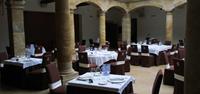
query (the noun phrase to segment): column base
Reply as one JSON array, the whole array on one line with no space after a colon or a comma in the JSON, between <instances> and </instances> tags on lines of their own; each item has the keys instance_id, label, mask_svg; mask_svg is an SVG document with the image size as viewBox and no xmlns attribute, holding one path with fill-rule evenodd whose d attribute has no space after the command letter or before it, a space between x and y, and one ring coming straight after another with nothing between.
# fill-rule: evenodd
<instances>
[{"instance_id":1,"label":"column base","mask_svg":"<svg viewBox=\"0 0 200 94\"><path fill-rule=\"evenodd\" d=\"M78 72L72 71L67 73L63 73L61 74L62 80L62 81L65 85L69 80L71 80L76 77L78 76Z\"/></svg>"}]
</instances>

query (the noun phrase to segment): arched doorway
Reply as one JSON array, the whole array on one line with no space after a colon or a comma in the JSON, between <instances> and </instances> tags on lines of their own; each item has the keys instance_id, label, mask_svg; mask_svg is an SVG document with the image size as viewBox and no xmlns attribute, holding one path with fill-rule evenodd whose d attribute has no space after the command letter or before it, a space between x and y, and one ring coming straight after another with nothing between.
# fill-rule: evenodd
<instances>
[{"instance_id":1,"label":"arched doorway","mask_svg":"<svg viewBox=\"0 0 200 94\"><path fill-rule=\"evenodd\" d=\"M75 11L75 38L78 43L79 40L79 42L83 40L85 40L86 41L86 45L89 45L89 39L93 39L94 41L98 39L99 37L99 14L100 10L99 6L96 5L96 4L89 2L84 2L82 3L81 3L76 6L78 8Z\"/></svg>"},{"instance_id":2,"label":"arched doorway","mask_svg":"<svg viewBox=\"0 0 200 94\"><path fill-rule=\"evenodd\" d=\"M182 4L184 5L181 5L177 7L173 10L173 40L176 44L178 41L179 40L184 40L185 36L186 29L185 25L186 27L186 4Z\"/></svg>"},{"instance_id":3,"label":"arched doorway","mask_svg":"<svg viewBox=\"0 0 200 94\"><path fill-rule=\"evenodd\" d=\"M118 48L117 47L117 41L121 41L122 39L122 18L125 13L125 11L121 8L117 7L113 7L109 9L106 13L106 37L107 41L111 42L110 43L110 47L114 49Z\"/></svg>"},{"instance_id":4,"label":"arched doorway","mask_svg":"<svg viewBox=\"0 0 200 94\"><path fill-rule=\"evenodd\" d=\"M140 7L130 11L131 19L131 24L132 22L131 29L131 33L132 42L135 42L144 41L146 37L156 38L157 39L161 41L163 41L165 40L166 20L166 16L165 11L159 8L151 6L143 6L145 7Z\"/></svg>"}]
</instances>

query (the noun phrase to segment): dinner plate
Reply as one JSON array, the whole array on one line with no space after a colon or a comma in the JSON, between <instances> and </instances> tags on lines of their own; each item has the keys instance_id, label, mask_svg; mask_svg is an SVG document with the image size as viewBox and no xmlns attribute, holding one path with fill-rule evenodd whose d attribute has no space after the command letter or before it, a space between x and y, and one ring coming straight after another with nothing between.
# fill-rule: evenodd
<instances>
[{"instance_id":1,"label":"dinner plate","mask_svg":"<svg viewBox=\"0 0 200 94\"><path fill-rule=\"evenodd\" d=\"M106 85L107 83L107 81L99 81L98 84L101 85Z\"/></svg>"},{"instance_id":2,"label":"dinner plate","mask_svg":"<svg viewBox=\"0 0 200 94\"><path fill-rule=\"evenodd\" d=\"M78 80L86 81L90 79L92 78L89 76L81 77L81 76L76 79Z\"/></svg>"},{"instance_id":3,"label":"dinner plate","mask_svg":"<svg viewBox=\"0 0 200 94\"><path fill-rule=\"evenodd\" d=\"M123 78L110 78L108 81L112 83L122 83L126 80Z\"/></svg>"}]
</instances>

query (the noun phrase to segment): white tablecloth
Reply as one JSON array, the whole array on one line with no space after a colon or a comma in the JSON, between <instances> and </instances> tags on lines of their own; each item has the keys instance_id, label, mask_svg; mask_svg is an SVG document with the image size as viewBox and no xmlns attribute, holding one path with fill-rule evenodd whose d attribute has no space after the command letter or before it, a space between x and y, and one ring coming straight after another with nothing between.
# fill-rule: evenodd
<instances>
[{"instance_id":1,"label":"white tablecloth","mask_svg":"<svg viewBox=\"0 0 200 94\"><path fill-rule=\"evenodd\" d=\"M115 75L111 74L107 76L97 75L95 77L95 73L93 72L90 72L86 73L82 75L81 76L69 81L67 84L68 85L79 87L94 89L109 91L116 92L120 94L122 93L122 92L127 86L130 82L133 82L134 84L135 79L134 77L125 75ZM89 80L82 80L78 79L81 77L86 77L86 78L88 77L93 80L93 83L89 83ZM119 83L113 83L112 80L116 79L114 80L119 79L121 79L124 80ZM99 84L103 81L106 84Z\"/></svg>"},{"instance_id":2,"label":"white tablecloth","mask_svg":"<svg viewBox=\"0 0 200 94\"><path fill-rule=\"evenodd\" d=\"M117 59L118 54L114 51L99 50L94 51L86 50L87 54L88 54L88 58L91 63L94 63L98 65L96 66L101 66L103 63L108 61L112 59Z\"/></svg>"},{"instance_id":3,"label":"white tablecloth","mask_svg":"<svg viewBox=\"0 0 200 94\"><path fill-rule=\"evenodd\" d=\"M9 60L4 60L4 63L2 64L8 64L12 65L21 66L23 69L29 67L40 64L42 64L42 59L38 58L27 58L23 57L19 58L13 57L15 58L7 59Z\"/></svg>"},{"instance_id":4,"label":"white tablecloth","mask_svg":"<svg viewBox=\"0 0 200 94\"><path fill-rule=\"evenodd\" d=\"M149 45L145 44L136 44L138 48L138 51L141 52L141 45L147 45L149 49L149 53L153 53L154 54L159 55L160 50L161 51L165 51L166 50L171 49L172 46L170 45L165 45L151 44ZM131 45L127 46L130 47L130 46Z\"/></svg>"}]
</instances>

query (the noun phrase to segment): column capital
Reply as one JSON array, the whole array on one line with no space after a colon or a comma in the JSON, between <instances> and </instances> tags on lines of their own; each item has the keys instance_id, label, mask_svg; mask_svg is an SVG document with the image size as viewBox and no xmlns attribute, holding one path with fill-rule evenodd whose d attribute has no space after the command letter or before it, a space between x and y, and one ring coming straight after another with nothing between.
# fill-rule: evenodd
<instances>
[{"instance_id":1,"label":"column capital","mask_svg":"<svg viewBox=\"0 0 200 94\"><path fill-rule=\"evenodd\" d=\"M131 16L130 13L127 12L122 15L124 16Z\"/></svg>"},{"instance_id":2,"label":"column capital","mask_svg":"<svg viewBox=\"0 0 200 94\"><path fill-rule=\"evenodd\" d=\"M100 11L99 14L101 16L105 16L106 12L107 11Z\"/></svg>"},{"instance_id":3,"label":"column capital","mask_svg":"<svg viewBox=\"0 0 200 94\"><path fill-rule=\"evenodd\" d=\"M19 9L24 9L25 1L26 0L7 0L6 3L6 4L8 8Z\"/></svg>"},{"instance_id":4,"label":"column capital","mask_svg":"<svg viewBox=\"0 0 200 94\"><path fill-rule=\"evenodd\" d=\"M69 9L70 14L74 14L75 13L75 9Z\"/></svg>"},{"instance_id":5,"label":"column capital","mask_svg":"<svg viewBox=\"0 0 200 94\"><path fill-rule=\"evenodd\" d=\"M166 15L172 15L173 14L172 11L166 11Z\"/></svg>"}]
</instances>

